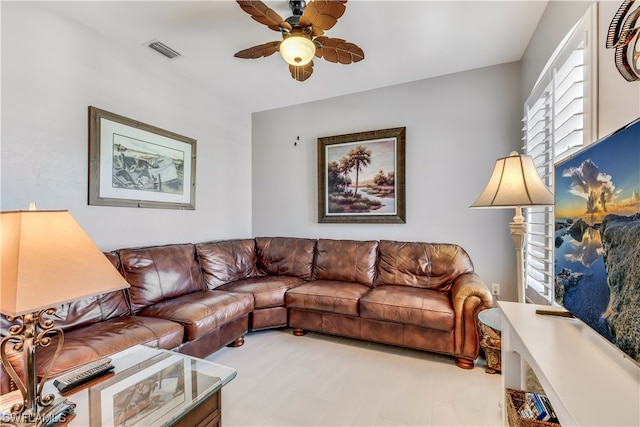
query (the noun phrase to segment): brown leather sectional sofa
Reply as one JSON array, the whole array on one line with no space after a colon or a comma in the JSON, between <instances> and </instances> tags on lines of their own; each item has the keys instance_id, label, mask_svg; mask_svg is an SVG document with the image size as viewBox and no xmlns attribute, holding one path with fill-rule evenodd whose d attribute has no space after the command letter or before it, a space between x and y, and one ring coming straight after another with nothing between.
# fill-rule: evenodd
<instances>
[{"instance_id":1,"label":"brown leather sectional sofa","mask_svg":"<svg viewBox=\"0 0 640 427\"><path fill-rule=\"evenodd\" d=\"M473 264L465 251L457 245L388 241L364 241L274 237L121 249L106 254L132 287L126 289L58 306L54 319L64 332L64 348L49 377L53 378L74 367L138 344L145 344L202 357L226 345L242 345L247 331L290 326L298 336L309 330L452 355L461 368L471 368L479 353L477 313L493 304L491 294L473 269ZM37 350L39 375L44 372L55 350L55 344ZM22 376L20 356L9 351L9 360ZM8 375L2 370L2 393L9 391ZM7 321L3 318L2 329L6 336Z\"/></svg>"}]
</instances>

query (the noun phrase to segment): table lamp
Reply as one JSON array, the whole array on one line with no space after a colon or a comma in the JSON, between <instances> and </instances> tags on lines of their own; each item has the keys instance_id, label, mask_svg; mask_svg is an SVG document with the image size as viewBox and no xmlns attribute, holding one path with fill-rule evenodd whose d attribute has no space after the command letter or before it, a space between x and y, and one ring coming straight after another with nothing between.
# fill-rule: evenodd
<instances>
[{"instance_id":1,"label":"table lamp","mask_svg":"<svg viewBox=\"0 0 640 427\"><path fill-rule=\"evenodd\" d=\"M23 401L12 406L11 411L12 422L21 425L33 425L42 423L39 407L50 407L54 401L53 393L42 397L42 389L63 345L63 333L49 316L55 313L56 307L64 303L129 287L128 283L72 217L68 211L29 211L0 212L0 221L2 233L1 261L2 265L0 286L1 290L0 311L12 324L7 335L0 344L2 363L22 394ZM58 336L56 352L42 379L38 383L36 356L36 347L48 347ZM7 359L7 349L10 345L14 351L22 353L24 381L19 377Z\"/></svg>"},{"instance_id":2,"label":"table lamp","mask_svg":"<svg viewBox=\"0 0 640 427\"><path fill-rule=\"evenodd\" d=\"M497 159L491 176L488 183L482 193L470 207L475 208L515 208L515 215L513 221L509 223L510 233L516 250L518 302L525 303L525 292L523 268L523 251L527 227L522 214L521 207L544 206L554 206L554 197L540 177L530 156L511 152L510 156Z\"/></svg>"}]
</instances>

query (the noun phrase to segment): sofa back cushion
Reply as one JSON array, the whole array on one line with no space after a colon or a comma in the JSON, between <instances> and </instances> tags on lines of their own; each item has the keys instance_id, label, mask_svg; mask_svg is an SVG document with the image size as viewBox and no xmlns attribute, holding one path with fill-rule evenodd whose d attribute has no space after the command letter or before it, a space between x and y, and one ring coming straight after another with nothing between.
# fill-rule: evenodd
<instances>
[{"instance_id":1,"label":"sofa back cushion","mask_svg":"<svg viewBox=\"0 0 640 427\"><path fill-rule=\"evenodd\" d=\"M314 273L314 278L318 280L332 280L352 282L363 284L369 286L373 286L378 245L378 241L363 241L319 239L316 246L316 257Z\"/></svg>"},{"instance_id":2,"label":"sofa back cushion","mask_svg":"<svg viewBox=\"0 0 640 427\"><path fill-rule=\"evenodd\" d=\"M52 315L44 314L44 318L55 320L55 326L59 327L64 331L68 331L91 324L114 318L130 315L130 308L124 290L118 290L107 293L84 298L67 303L62 304L56 307L56 312ZM104 255L109 259L116 269L120 270L120 266L118 254L114 252L109 252ZM3 335L5 332L5 324L3 324Z\"/></svg>"},{"instance_id":3,"label":"sofa back cushion","mask_svg":"<svg viewBox=\"0 0 640 427\"><path fill-rule=\"evenodd\" d=\"M172 245L137 248L119 249L119 253L125 278L130 285L129 292L133 314L145 308L158 302L205 289L201 271L195 255L195 249L193 244L170 244Z\"/></svg>"},{"instance_id":4,"label":"sofa back cushion","mask_svg":"<svg viewBox=\"0 0 640 427\"><path fill-rule=\"evenodd\" d=\"M315 239L279 237L256 237L257 259L257 263L260 274L276 276L292 276L308 280L312 277L314 253L316 243Z\"/></svg>"},{"instance_id":5,"label":"sofa back cushion","mask_svg":"<svg viewBox=\"0 0 640 427\"><path fill-rule=\"evenodd\" d=\"M214 289L224 284L246 278L257 276L255 240L251 239L242 239L224 241L199 243L195 247L205 283L208 289Z\"/></svg>"},{"instance_id":6,"label":"sofa back cushion","mask_svg":"<svg viewBox=\"0 0 640 427\"><path fill-rule=\"evenodd\" d=\"M379 246L379 256L375 286L391 285L408 286L445 291L449 291L453 280L463 273L472 272L474 268L471 260L467 253L460 246L453 244L435 244L419 242L409 242L387 241L382 240Z\"/></svg>"}]
</instances>

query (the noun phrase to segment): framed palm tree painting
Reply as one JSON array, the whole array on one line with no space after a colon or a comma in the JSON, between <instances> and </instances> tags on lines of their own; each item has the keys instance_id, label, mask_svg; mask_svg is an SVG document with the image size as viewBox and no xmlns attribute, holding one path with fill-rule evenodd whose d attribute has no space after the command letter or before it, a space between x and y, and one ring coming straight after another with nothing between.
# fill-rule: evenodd
<instances>
[{"instance_id":1,"label":"framed palm tree painting","mask_svg":"<svg viewBox=\"0 0 640 427\"><path fill-rule=\"evenodd\" d=\"M405 127L395 128L318 138L318 223L405 223Z\"/></svg>"}]
</instances>

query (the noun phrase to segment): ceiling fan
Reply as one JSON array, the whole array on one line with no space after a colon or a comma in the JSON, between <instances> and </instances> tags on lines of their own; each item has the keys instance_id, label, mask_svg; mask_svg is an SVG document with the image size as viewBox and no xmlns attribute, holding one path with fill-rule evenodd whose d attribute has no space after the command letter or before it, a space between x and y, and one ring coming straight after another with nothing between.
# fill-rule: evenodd
<instances>
[{"instance_id":1,"label":"ceiling fan","mask_svg":"<svg viewBox=\"0 0 640 427\"><path fill-rule=\"evenodd\" d=\"M361 61L365 57L362 49L353 43L341 39L324 36L324 31L331 29L345 12L347 0L311 0L307 2L303 0L289 0L289 7L293 15L284 20L280 15L261 1L254 1L236 0L241 8L255 20L271 29L282 33L283 40L270 42L254 46L237 52L234 56L238 58L251 59L269 56L278 51L289 65L291 76L298 81L306 81L313 72L313 56L335 63L348 64Z\"/></svg>"}]
</instances>

